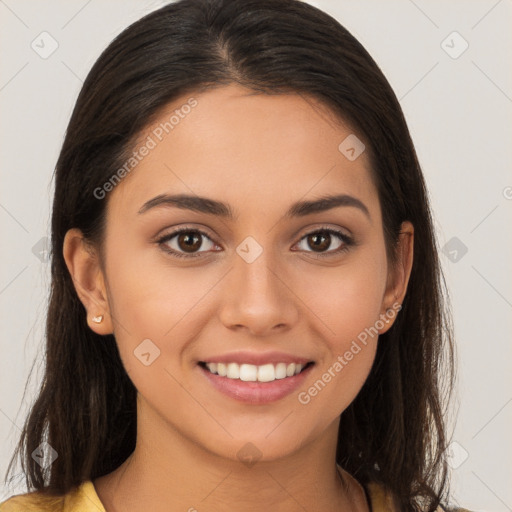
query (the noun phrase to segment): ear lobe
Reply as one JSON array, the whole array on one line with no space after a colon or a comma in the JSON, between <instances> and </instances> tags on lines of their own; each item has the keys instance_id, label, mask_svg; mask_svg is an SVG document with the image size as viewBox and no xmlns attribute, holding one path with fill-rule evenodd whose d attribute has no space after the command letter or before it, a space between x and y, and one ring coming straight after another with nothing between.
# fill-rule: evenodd
<instances>
[{"instance_id":1,"label":"ear lobe","mask_svg":"<svg viewBox=\"0 0 512 512\"><path fill-rule=\"evenodd\" d=\"M103 273L100 266L99 256L96 249L86 241L80 229L73 228L66 233L63 245L63 255L69 272L72 278L77 295L87 311L87 322L91 330L101 335L111 334L113 332L109 309L107 293Z\"/></svg>"},{"instance_id":2,"label":"ear lobe","mask_svg":"<svg viewBox=\"0 0 512 512\"><path fill-rule=\"evenodd\" d=\"M408 284L412 268L414 248L414 226L408 221L404 221L401 226L396 252L397 260L395 265L389 269L388 276L388 281L382 305L381 317L386 316L385 328L379 330L379 334L383 334L392 326L406 294ZM392 314L388 314L391 310Z\"/></svg>"}]
</instances>

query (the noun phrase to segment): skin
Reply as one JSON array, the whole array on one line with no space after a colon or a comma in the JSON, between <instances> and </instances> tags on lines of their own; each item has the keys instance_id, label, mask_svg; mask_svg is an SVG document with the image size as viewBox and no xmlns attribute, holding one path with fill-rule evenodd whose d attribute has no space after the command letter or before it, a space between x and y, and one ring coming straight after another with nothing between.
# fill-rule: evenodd
<instances>
[{"instance_id":1,"label":"skin","mask_svg":"<svg viewBox=\"0 0 512 512\"><path fill-rule=\"evenodd\" d=\"M207 511L235 510L240 511L369 510L360 484L345 471L337 472L335 457L339 416L357 395L368 375L375 356L377 335L307 404L299 403L297 395L312 386L361 333L405 295L413 258L413 226L403 223L396 267L387 261L378 193L371 179L366 153L350 162L337 148L352 131L317 101L298 95L266 96L232 85L195 95L198 105L109 193L103 259L96 248L85 243L79 230L69 230L64 243L64 256L79 295L87 311L89 327L100 335L114 333L125 368L138 391L137 443L135 451L117 470L93 481L107 512L160 510ZM257 405L240 402L213 389L196 362L237 350L260 352L275 350L306 357L316 362L300 389L275 402ZM143 204L159 194L196 194L228 203L237 215L233 220L163 205L138 213ZM292 203L335 193L357 197L368 209L369 216L356 207L346 206L291 219L283 216ZM183 226L205 230L197 258L180 258L169 255L155 239ZM333 235L319 251L305 236L322 228L335 228L353 237L356 244L334 255L343 242ZM160 350L160 356L147 367L132 352L148 337ZM264 249L259 258L248 264L235 250L250 235ZM262 455L250 468L239 460L236 453L250 441ZM173 102L141 137L142 141L190 97L185 96ZM166 245L188 255L185 245L176 237ZM95 315L105 315L100 325L91 321ZM389 330L396 315L379 332Z\"/></svg>"}]
</instances>

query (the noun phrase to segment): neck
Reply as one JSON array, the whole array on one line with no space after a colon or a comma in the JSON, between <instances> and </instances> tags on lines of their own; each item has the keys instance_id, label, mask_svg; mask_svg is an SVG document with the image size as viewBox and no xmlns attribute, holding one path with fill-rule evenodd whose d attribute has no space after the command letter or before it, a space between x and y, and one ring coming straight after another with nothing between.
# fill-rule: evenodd
<instances>
[{"instance_id":1,"label":"neck","mask_svg":"<svg viewBox=\"0 0 512 512\"><path fill-rule=\"evenodd\" d=\"M267 509L276 512L301 512L305 510L342 511L368 511L363 489L351 476L336 465L335 456L339 420L335 421L322 436L304 445L293 453L273 460L266 460L263 456L245 457L243 463L236 455L228 459L207 451L162 420L152 416L150 410L138 410L138 419L144 416L144 421L138 421L136 448L129 458L113 472L97 479L93 482L99 497L108 512L156 512L174 510L193 512L222 512L227 508L241 512L260 512Z\"/></svg>"}]
</instances>

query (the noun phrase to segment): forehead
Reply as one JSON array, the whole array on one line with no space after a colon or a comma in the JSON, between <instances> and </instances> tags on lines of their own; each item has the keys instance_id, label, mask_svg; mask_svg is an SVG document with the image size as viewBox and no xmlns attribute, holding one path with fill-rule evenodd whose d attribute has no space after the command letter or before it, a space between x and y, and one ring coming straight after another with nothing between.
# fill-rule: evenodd
<instances>
[{"instance_id":1,"label":"forehead","mask_svg":"<svg viewBox=\"0 0 512 512\"><path fill-rule=\"evenodd\" d=\"M185 193L217 198L232 204L237 216L243 208L257 203L269 213L274 208L278 213L291 202L331 193L347 193L371 203L378 197L370 176L368 158L365 152L352 161L339 148L347 138L354 137L353 131L320 102L299 94L263 95L237 85L230 85L200 93L182 96L168 105L141 135L133 150L139 155L136 164L109 197L121 206L136 211L147 200L162 193ZM150 148L140 157L142 146Z\"/></svg>"}]
</instances>

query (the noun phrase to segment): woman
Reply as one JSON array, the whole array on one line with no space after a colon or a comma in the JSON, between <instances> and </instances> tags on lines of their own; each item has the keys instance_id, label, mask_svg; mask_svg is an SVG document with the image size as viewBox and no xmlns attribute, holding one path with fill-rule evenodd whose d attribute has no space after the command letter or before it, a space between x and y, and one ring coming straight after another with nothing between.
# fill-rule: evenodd
<instances>
[{"instance_id":1,"label":"woman","mask_svg":"<svg viewBox=\"0 0 512 512\"><path fill-rule=\"evenodd\" d=\"M330 16L298 0L180 0L143 17L115 39L92 67L77 101L57 165L52 222L52 285L47 324L47 366L42 388L28 418L17 449L31 492L10 498L0 510L202 511L393 510L442 510L448 499L444 405L453 384L453 345L425 183L399 103L380 69L353 36Z\"/></svg>"}]
</instances>

